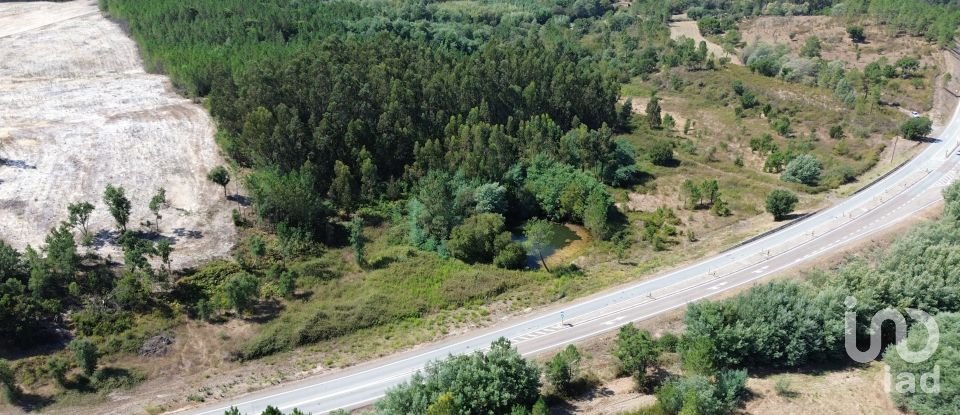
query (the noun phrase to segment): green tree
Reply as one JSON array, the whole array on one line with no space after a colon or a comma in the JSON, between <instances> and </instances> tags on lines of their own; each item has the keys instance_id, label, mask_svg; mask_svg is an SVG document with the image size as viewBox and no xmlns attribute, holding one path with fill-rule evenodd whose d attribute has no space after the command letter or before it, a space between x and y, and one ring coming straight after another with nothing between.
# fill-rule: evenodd
<instances>
[{"instance_id":1,"label":"green tree","mask_svg":"<svg viewBox=\"0 0 960 415\"><path fill-rule=\"evenodd\" d=\"M51 358L47 361L46 368L47 372L59 387L65 388L67 380L66 375L69 370L69 365L67 361L59 357L56 356Z\"/></svg>"},{"instance_id":2,"label":"green tree","mask_svg":"<svg viewBox=\"0 0 960 415\"><path fill-rule=\"evenodd\" d=\"M944 217L953 221L960 221L960 182L955 182L944 189L942 193L945 202ZM0 274L2 274L3 266L2 243L0 243Z\"/></svg>"},{"instance_id":3,"label":"green tree","mask_svg":"<svg viewBox=\"0 0 960 415\"><path fill-rule=\"evenodd\" d=\"M497 238L504 230L504 219L501 215L492 213L483 213L466 218L464 223L454 228L447 246L454 257L468 263L491 263L496 255L496 247Z\"/></svg>"},{"instance_id":4,"label":"green tree","mask_svg":"<svg viewBox=\"0 0 960 415\"><path fill-rule=\"evenodd\" d=\"M233 308L237 313L242 314L251 310L256 303L258 294L258 284L256 278L248 273L244 272L240 272L232 275L226 280L221 288L221 294L223 298L224 305L229 308Z\"/></svg>"},{"instance_id":5,"label":"green tree","mask_svg":"<svg viewBox=\"0 0 960 415\"><path fill-rule=\"evenodd\" d=\"M709 179L704 181L700 185L701 192L702 197L706 199L708 205L711 206L716 203L720 196L719 182L715 179Z\"/></svg>"},{"instance_id":6,"label":"green tree","mask_svg":"<svg viewBox=\"0 0 960 415\"><path fill-rule=\"evenodd\" d=\"M820 39L816 36L811 36L806 39L800 51L800 55L806 57L811 58L820 57L822 48Z\"/></svg>"},{"instance_id":7,"label":"green tree","mask_svg":"<svg viewBox=\"0 0 960 415\"><path fill-rule=\"evenodd\" d=\"M353 178L349 166L338 160L334 163L334 176L333 181L328 192L328 196L340 207L346 211L351 211L354 203L353 186Z\"/></svg>"},{"instance_id":8,"label":"green tree","mask_svg":"<svg viewBox=\"0 0 960 415\"><path fill-rule=\"evenodd\" d=\"M616 233L611 239L618 263L622 263L626 258L633 243L633 236L629 228L628 228Z\"/></svg>"},{"instance_id":9,"label":"green tree","mask_svg":"<svg viewBox=\"0 0 960 415\"><path fill-rule=\"evenodd\" d=\"M796 205L799 201L796 195L789 191L784 189L775 189L769 193L766 199L766 212L773 214L774 220L778 221L784 219L788 215L793 212Z\"/></svg>"},{"instance_id":10,"label":"green tree","mask_svg":"<svg viewBox=\"0 0 960 415\"><path fill-rule=\"evenodd\" d=\"M568 345L565 349L555 355L552 359L547 362L544 373L547 380L561 394L565 394L569 392L572 385L578 376L580 358L580 354L576 347L572 345Z\"/></svg>"},{"instance_id":11,"label":"green tree","mask_svg":"<svg viewBox=\"0 0 960 415\"><path fill-rule=\"evenodd\" d=\"M661 115L661 108L659 103L659 99L656 95L652 95L646 107L646 115L648 124L650 128L657 129L661 127L662 120Z\"/></svg>"},{"instance_id":12,"label":"green tree","mask_svg":"<svg viewBox=\"0 0 960 415\"><path fill-rule=\"evenodd\" d=\"M928 136L932 130L932 121L926 117L919 117L915 118L912 118L903 123L900 127L900 133L905 139L912 140L921 140Z\"/></svg>"},{"instance_id":13,"label":"green tree","mask_svg":"<svg viewBox=\"0 0 960 415\"><path fill-rule=\"evenodd\" d=\"M16 383L15 373L7 360L0 359L0 394L2 394L4 400L9 404L14 404L19 396L19 388Z\"/></svg>"},{"instance_id":14,"label":"green tree","mask_svg":"<svg viewBox=\"0 0 960 415\"><path fill-rule=\"evenodd\" d=\"M545 402L543 398L539 398L534 405L531 410L530 415L549 415L549 409Z\"/></svg>"},{"instance_id":15,"label":"green tree","mask_svg":"<svg viewBox=\"0 0 960 415\"><path fill-rule=\"evenodd\" d=\"M507 211L507 189L503 186L496 182L491 183L485 183L477 187L474 193L474 199L476 203L475 210L478 213L492 213L505 214Z\"/></svg>"},{"instance_id":16,"label":"green tree","mask_svg":"<svg viewBox=\"0 0 960 415\"><path fill-rule=\"evenodd\" d=\"M661 410L666 414L725 415L734 413L746 395L746 371L725 371L718 373L713 381L708 377L700 375L687 376L669 380L656 392L657 400Z\"/></svg>"},{"instance_id":17,"label":"green tree","mask_svg":"<svg viewBox=\"0 0 960 415\"><path fill-rule=\"evenodd\" d=\"M147 287L142 278L137 274L133 272L124 272L124 274L117 282L111 293L113 300L122 308L126 310L132 310L143 309L149 298L149 292Z\"/></svg>"},{"instance_id":18,"label":"green tree","mask_svg":"<svg viewBox=\"0 0 960 415\"><path fill-rule=\"evenodd\" d=\"M483 413L502 414L509 413L513 407L518 405L528 407L539 398L540 374L536 366L522 358L506 339L502 338L492 343L488 353L478 352L472 354L452 356L445 360L431 363L421 372L414 375L410 381L390 390L376 405L377 413L385 415L425 414L428 407L442 395L448 393L452 395L458 413L474 414Z\"/></svg>"},{"instance_id":19,"label":"green tree","mask_svg":"<svg viewBox=\"0 0 960 415\"><path fill-rule=\"evenodd\" d=\"M702 336L696 337L684 336L679 345L679 349L682 366L684 371L689 373L703 375L712 375L715 371L715 364L713 360L714 348L713 340Z\"/></svg>"},{"instance_id":20,"label":"green tree","mask_svg":"<svg viewBox=\"0 0 960 415\"><path fill-rule=\"evenodd\" d=\"M916 323L912 325L906 338L896 347L887 347L883 359L890 369L893 385L891 395L898 404L919 415L943 415L960 413L960 379L955 375L960 369L960 313L942 313L932 317L938 328L939 334L937 346L931 357L920 362L906 362L899 352L901 346L915 352L924 348L928 343L931 334L923 323ZM938 392L933 394L923 388L933 386L923 378L935 376L939 376ZM901 381L912 378L912 382Z\"/></svg>"},{"instance_id":21,"label":"green tree","mask_svg":"<svg viewBox=\"0 0 960 415\"><path fill-rule=\"evenodd\" d=\"M365 263L364 251L365 243L365 239L363 235L363 219L358 215L354 215L350 223L350 241L353 249L356 262L361 268Z\"/></svg>"},{"instance_id":22,"label":"green tree","mask_svg":"<svg viewBox=\"0 0 960 415\"><path fill-rule=\"evenodd\" d=\"M662 118L662 125L665 130L669 131L673 131L676 126L676 121L673 116L669 114L665 114Z\"/></svg>"},{"instance_id":23,"label":"green tree","mask_svg":"<svg viewBox=\"0 0 960 415\"><path fill-rule=\"evenodd\" d=\"M554 229L552 223L539 219L535 219L528 222L524 227L524 234L526 239L526 243L529 249L537 255L542 265L547 272L550 272L543 256L544 251L550 248L550 244L554 237Z\"/></svg>"},{"instance_id":24,"label":"green tree","mask_svg":"<svg viewBox=\"0 0 960 415\"><path fill-rule=\"evenodd\" d=\"M698 208L702 199L701 188L688 178L681 185L681 192L685 198L687 207L695 209Z\"/></svg>"},{"instance_id":25,"label":"green tree","mask_svg":"<svg viewBox=\"0 0 960 415\"><path fill-rule=\"evenodd\" d=\"M710 210L713 214L717 216L722 217L730 216L732 213L730 208L728 202L722 198L718 196L715 201Z\"/></svg>"},{"instance_id":26,"label":"green tree","mask_svg":"<svg viewBox=\"0 0 960 415\"><path fill-rule=\"evenodd\" d=\"M899 69L901 73L901 77L906 78L913 76L915 72L919 69L920 63L918 59L914 57L905 56L901 58L896 61L895 66Z\"/></svg>"},{"instance_id":27,"label":"green tree","mask_svg":"<svg viewBox=\"0 0 960 415\"><path fill-rule=\"evenodd\" d=\"M378 175L378 170L376 165L372 158L372 155L363 147L360 152L358 165L360 170L360 195L361 199L367 202L372 202L377 200L380 196L380 183Z\"/></svg>"},{"instance_id":28,"label":"green tree","mask_svg":"<svg viewBox=\"0 0 960 415\"><path fill-rule=\"evenodd\" d=\"M45 239L46 263L47 271L60 281L60 286L65 285L64 281L72 279L76 273L80 262L74 237L67 224L60 224L62 225L52 230Z\"/></svg>"},{"instance_id":29,"label":"green tree","mask_svg":"<svg viewBox=\"0 0 960 415\"><path fill-rule=\"evenodd\" d=\"M848 26L846 30L851 40L855 43L861 43L865 42L866 38L864 28L861 26L854 25L852 26Z\"/></svg>"},{"instance_id":30,"label":"green tree","mask_svg":"<svg viewBox=\"0 0 960 415\"><path fill-rule=\"evenodd\" d=\"M639 330L632 324L627 324L619 330L612 355L618 360L621 373L632 375L638 386L643 388L646 381L646 369L655 362L659 355L659 351L655 342L649 332Z\"/></svg>"},{"instance_id":31,"label":"green tree","mask_svg":"<svg viewBox=\"0 0 960 415\"><path fill-rule=\"evenodd\" d=\"M788 182L801 183L812 186L816 185L820 179L822 170L822 166L819 160L812 155L806 154L797 157L790 161L786 166L781 176L781 180Z\"/></svg>"},{"instance_id":32,"label":"green tree","mask_svg":"<svg viewBox=\"0 0 960 415\"><path fill-rule=\"evenodd\" d=\"M442 394L427 408L426 415L453 415L457 414L453 396L450 392L446 393Z\"/></svg>"},{"instance_id":33,"label":"green tree","mask_svg":"<svg viewBox=\"0 0 960 415\"><path fill-rule=\"evenodd\" d=\"M92 376L98 364L99 354L96 345L86 338L78 338L70 342L69 347L74 353L77 365L86 376Z\"/></svg>"},{"instance_id":34,"label":"green tree","mask_svg":"<svg viewBox=\"0 0 960 415\"><path fill-rule=\"evenodd\" d=\"M784 116L780 117L777 117L771 121L771 126L773 130L783 137L789 137L791 133L791 121L789 117Z\"/></svg>"},{"instance_id":35,"label":"green tree","mask_svg":"<svg viewBox=\"0 0 960 415\"><path fill-rule=\"evenodd\" d=\"M844 138L845 133L841 124L830 126L829 133L830 138L838 140Z\"/></svg>"},{"instance_id":36,"label":"green tree","mask_svg":"<svg viewBox=\"0 0 960 415\"><path fill-rule=\"evenodd\" d=\"M672 144L668 142L662 141L654 144L650 150L649 155L650 161L654 164L660 166L672 166L675 162L673 148Z\"/></svg>"},{"instance_id":37,"label":"green tree","mask_svg":"<svg viewBox=\"0 0 960 415\"><path fill-rule=\"evenodd\" d=\"M154 214L156 222L155 223L155 229L159 234L160 228L160 222L161 218L160 210L165 207L167 203L165 189L161 187L157 190L156 194L152 197L149 203L149 207L150 211Z\"/></svg>"},{"instance_id":38,"label":"green tree","mask_svg":"<svg viewBox=\"0 0 960 415\"><path fill-rule=\"evenodd\" d=\"M620 108L618 116L619 126L621 131L625 132L631 130L631 122L633 115L633 102L631 98L627 98L623 103Z\"/></svg>"},{"instance_id":39,"label":"green tree","mask_svg":"<svg viewBox=\"0 0 960 415\"><path fill-rule=\"evenodd\" d=\"M95 207L88 202L79 202L75 203L68 204L68 212L69 216L68 221L71 225L80 227L81 231L84 236L88 235L87 225L91 214L94 211Z\"/></svg>"},{"instance_id":40,"label":"green tree","mask_svg":"<svg viewBox=\"0 0 960 415\"><path fill-rule=\"evenodd\" d=\"M118 227L118 230L122 233L126 231L126 227L130 217L131 209L131 203L125 195L125 191L123 187L118 187L108 184L103 195L103 201L107 206Z\"/></svg>"},{"instance_id":41,"label":"green tree","mask_svg":"<svg viewBox=\"0 0 960 415\"><path fill-rule=\"evenodd\" d=\"M495 241L495 249L496 253L493 260L494 265L501 268L510 269L521 269L526 265L527 253L522 244L513 240L512 233L505 231L499 234Z\"/></svg>"},{"instance_id":42,"label":"green tree","mask_svg":"<svg viewBox=\"0 0 960 415\"><path fill-rule=\"evenodd\" d=\"M261 415L284 415L282 411L281 411L277 408L273 406L268 405L262 413L261 411Z\"/></svg>"},{"instance_id":43,"label":"green tree","mask_svg":"<svg viewBox=\"0 0 960 415\"><path fill-rule=\"evenodd\" d=\"M227 186L231 180L230 174L224 166L217 166L210 171L207 176L207 179L211 182L220 186L223 188L225 198L228 196L227 191Z\"/></svg>"}]
</instances>

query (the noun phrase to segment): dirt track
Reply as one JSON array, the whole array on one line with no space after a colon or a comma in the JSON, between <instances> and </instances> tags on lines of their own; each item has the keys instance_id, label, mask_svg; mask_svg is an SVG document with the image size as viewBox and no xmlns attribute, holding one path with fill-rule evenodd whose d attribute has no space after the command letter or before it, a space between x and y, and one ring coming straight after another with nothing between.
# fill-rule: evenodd
<instances>
[{"instance_id":1,"label":"dirt track","mask_svg":"<svg viewBox=\"0 0 960 415\"><path fill-rule=\"evenodd\" d=\"M728 53L719 45L703 37L698 28L697 22L689 19L685 14L672 16L669 25L671 39L678 39L682 37L693 39L698 46L701 41L706 43L708 52L719 58L726 57L730 59L731 63L742 65L738 56Z\"/></svg>"},{"instance_id":2,"label":"dirt track","mask_svg":"<svg viewBox=\"0 0 960 415\"><path fill-rule=\"evenodd\" d=\"M134 43L119 28L100 14L95 1L81 0L68 3L0 3L0 190L0 237L19 248L41 245L46 232L65 218L68 203L87 200L96 206L89 228L100 235L98 251L116 256L119 250L108 241L113 222L100 198L106 184L123 185L134 206L129 226L136 229L142 221L153 218L146 205L157 188L165 187L170 206L162 211L161 234L175 240L174 267L192 266L212 257L226 255L236 235L230 220L230 204L223 200L222 190L204 179L208 169L223 163L213 139L214 125L203 108L175 94L166 77L145 73Z\"/></svg>"}]
</instances>

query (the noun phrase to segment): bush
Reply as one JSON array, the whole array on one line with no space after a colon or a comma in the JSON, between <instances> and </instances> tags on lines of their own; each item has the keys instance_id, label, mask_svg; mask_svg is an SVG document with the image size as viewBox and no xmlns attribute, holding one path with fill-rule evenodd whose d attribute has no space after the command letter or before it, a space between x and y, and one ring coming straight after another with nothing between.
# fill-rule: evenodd
<instances>
[{"instance_id":1,"label":"bush","mask_svg":"<svg viewBox=\"0 0 960 415\"><path fill-rule=\"evenodd\" d=\"M832 126L831 126L829 130L829 137L833 139L837 139L838 140L844 138L844 133L843 126L839 124L836 125Z\"/></svg>"},{"instance_id":2,"label":"bush","mask_svg":"<svg viewBox=\"0 0 960 415\"><path fill-rule=\"evenodd\" d=\"M637 383L638 387L644 387L646 380L646 369L655 362L659 355L659 350L656 343L648 331L641 331L631 324L621 327L618 333L613 353L619 363L620 373L633 376Z\"/></svg>"},{"instance_id":3,"label":"bush","mask_svg":"<svg viewBox=\"0 0 960 415\"><path fill-rule=\"evenodd\" d=\"M783 173L781 176L781 180L788 182L800 183L812 186L818 184L821 175L822 167L820 161L811 155L806 154L796 157L787 164Z\"/></svg>"},{"instance_id":4,"label":"bush","mask_svg":"<svg viewBox=\"0 0 960 415\"><path fill-rule=\"evenodd\" d=\"M853 25L855 26L849 26L846 30L851 40L855 43L863 43L866 39L864 29L862 26Z\"/></svg>"},{"instance_id":5,"label":"bush","mask_svg":"<svg viewBox=\"0 0 960 415\"><path fill-rule=\"evenodd\" d=\"M883 360L890 368L891 375L896 381L892 395L895 401L917 415L943 415L960 413L960 381L955 374L960 370L960 356L957 352L960 348L960 313L942 313L933 318L939 328L939 341L938 346L931 357L920 362L913 363L905 361L899 353L900 346L887 348ZM914 324L910 329L908 335L901 344L912 351L919 351L927 345L930 334L923 324ZM928 382L921 381L921 375L940 373L938 393L929 393L920 387ZM902 377L913 378L917 382L912 391L901 387L899 381Z\"/></svg>"},{"instance_id":6,"label":"bush","mask_svg":"<svg viewBox=\"0 0 960 415\"><path fill-rule=\"evenodd\" d=\"M498 237L496 243L496 254L493 261L497 267L508 269L520 269L526 266L527 252L520 243L512 240L512 235L508 232L503 232Z\"/></svg>"},{"instance_id":7,"label":"bush","mask_svg":"<svg viewBox=\"0 0 960 415\"><path fill-rule=\"evenodd\" d=\"M77 365L83 372L85 375L90 376L94 373L99 359L97 347L90 340L83 338L75 339L69 344L69 348L74 352Z\"/></svg>"},{"instance_id":8,"label":"bush","mask_svg":"<svg viewBox=\"0 0 960 415\"><path fill-rule=\"evenodd\" d=\"M903 123L900 128L900 133L905 139L912 140L920 140L929 135L932 130L932 121L926 117L919 117L915 118L912 118Z\"/></svg>"},{"instance_id":9,"label":"bush","mask_svg":"<svg viewBox=\"0 0 960 415\"><path fill-rule=\"evenodd\" d=\"M0 394L2 394L3 400L9 404L14 404L16 401L19 394L19 389L16 383L15 373L7 361L3 359L0 359Z\"/></svg>"},{"instance_id":10,"label":"bush","mask_svg":"<svg viewBox=\"0 0 960 415\"><path fill-rule=\"evenodd\" d=\"M843 349L844 333L843 329L844 295L836 290L826 290L816 295L807 291L801 284L791 281L783 281L759 286L736 298L718 302L707 302L691 304L684 320L687 326L686 335L693 339L704 339L712 343L710 356L719 368L741 367L745 365L767 368L793 368L809 363L835 358Z\"/></svg>"},{"instance_id":11,"label":"bush","mask_svg":"<svg viewBox=\"0 0 960 415\"><path fill-rule=\"evenodd\" d=\"M579 370L580 353L574 345L568 345L564 350L557 354L547 362L545 369L545 377L554 387L558 393L564 394L569 393L572 383L576 380Z\"/></svg>"},{"instance_id":12,"label":"bush","mask_svg":"<svg viewBox=\"0 0 960 415\"><path fill-rule=\"evenodd\" d=\"M410 381L388 391L382 400L376 404L378 415L401 415L426 413L428 406L447 393L451 394L460 413L487 413L508 414L516 405L528 408L536 402L539 396L539 370L531 363L522 358L505 338L493 342L488 353L477 352L467 355L452 356L444 360L428 364L424 371L416 373Z\"/></svg>"},{"instance_id":13,"label":"bush","mask_svg":"<svg viewBox=\"0 0 960 415\"><path fill-rule=\"evenodd\" d=\"M734 412L746 394L746 380L747 376L745 371L725 371L718 374L715 381L711 382L709 378L699 375L690 376L671 380L658 390L656 394L660 406L666 414L728 415Z\"/></svg>"},{"instance_id":14,"label":"bush","mask_svg":"<svg viewBox=\"0 0 960 415\"><path fill-rule=\"evenodd\" d=\"M769 193L766 199L766 212L773 214L774 220L778 221L784 219L788 215L793 212L796 205L799 201L796 195L789 191L784 189L775 189Z\"/></svg>"},{"instance_id":15,"label":"bush","mask_svg":"<svg viewBox=\"0 0 960 415\"><path fill-rule=\"evenodd\" d=\"M653 145L648 155L651 162L652 163L659 166L673 166L676 162L674 155L672 143L662 141Z\"/></svg>"},{"instance_id":16,"label":"bush","mask_svg":"<svg viewBox=\"0 0 960 415\"><path fill-rule=\"evenodd\" d=\"M491 263L496 255L496 239L504 231L504 219L501 215L493 213L482 213L467 218L462 224L453 228L450 238L447 242L447 246L452 256L467 263Z\"/></svg>"}]
</instances>

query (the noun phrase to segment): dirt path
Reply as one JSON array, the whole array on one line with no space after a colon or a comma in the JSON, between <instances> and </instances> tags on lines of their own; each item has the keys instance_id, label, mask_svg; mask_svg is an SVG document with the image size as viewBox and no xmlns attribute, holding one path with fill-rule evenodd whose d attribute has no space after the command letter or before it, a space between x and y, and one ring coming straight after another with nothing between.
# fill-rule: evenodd
<instances>
[{"instance_id":1,"label":"dirt path","mask_svg":"<svg viewBox=\"0 0 960 415\"><path fill-rule=\"evenodd\" d=\"M960 52L953 50L945 50L941 51L942 65L942 73L935 78L933 103L933 107L930 114L936 124L944 125L949 119L949 117L953 112L958 100L957 98L960 91L960 79L951 76L948 82L945 82L945 74L960 74Z\"/></svg>"},{"instance_id":2,"label":"dirt path","mask_svg":"<svg viewBox=\"0 0 960 415\"><path fill-rule=\"evenodd\" d=\"M162 210L161 233L175 241L174 266L192 266L210 258L227 254L233 242L235 232L229 214L231 206L223 200L222 191L204 179L208 169L223 163L213 139L214 125L203 108L175 94L165 77L145 73L135 45L117 26L99 14L95 1L83 0L66 3L0 3L0 162L0 237L18 248L41 245L47 232L66 218L68 203L87 200L96 206L89 228L98 235L96 250L117 257L120 252L110 241L113 222L100 198L107 183L125 187L133 205L130 226L135 229L152 215L146 207L151 196L160 186L166 189L170 207Z\"/></svg>"},{"instance_id":3,"label":"dirt path","mask_svg":"<svg viewBox=\"0 0 960 415\"><path fill-rule=\"evenodd\" d=\"M691 20L684 14L672 16L669 26L670 30L670 35L672 39L678 39L682 37L693 39L697 45L702 41L706 42L708 52L719 58L724 57L730 58L731 63L742 65L738 56L725 52L721 46L708 40L701 35L696 21Z\"/></svg>"}]
</instances>

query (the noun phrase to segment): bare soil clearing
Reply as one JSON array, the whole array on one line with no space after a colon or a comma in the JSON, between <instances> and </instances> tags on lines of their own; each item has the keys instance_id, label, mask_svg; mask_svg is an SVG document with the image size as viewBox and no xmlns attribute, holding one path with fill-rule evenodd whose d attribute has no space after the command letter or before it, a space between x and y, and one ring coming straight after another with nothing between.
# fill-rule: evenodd
<instances>
[{"instance_id":1,"label":"bare soil clearing","mask_svg":"<svg viewBox=\"0 0 960 415\"><path fill-rule=\"evenodd\" d=\"M671 39L678 39L682 37L693 39L698 46L702 40L706 43L708 52L719 58L726 57L730 59L731 63L742 65L739 57L728 53L720 46L703 37L698 28L697 22L689 19L685 14L673 16L669 25Z\"/></svg>"},{"instance_id":2,"label":"bare soil clearing","mask_svg":"<svg viewBox=\"0 0 960 415\"><path fill-rule=\"evenodd\" d=\"M66 3L0 3L0 162L0 237L18 248L40 245L49 230L67 217L67 204L86 200L97 206L88 226L97 236L94 249L103 255L118 256L119 250L112 242L114 223L100 197L107 184L124 186L133 205L129 227L136 229L141 222L153 218L146 205L154 192L161 187L166 188L169 207L162 210L161 234L175 241L174 267L194 266L205 260L227 254L232 245L235 233L229 214L231 207L218 187L206 181L206 171L223 162L213 139L214 125L203 108L176 94L165 76L146 74L134 43L119 27L99 14L95 1L83 0Z\"/></svg>"},{"instance_id":3,"label":"bare soil clearing","mask_svg":"<svg viewBox=\"0 0 960 415\"><path fill-rule=\"evenodd\" d=\"M884 27L870 22L863 22L867 42L859 46L852 43L846 31L846 21L826 16L763 16L744 21L739 25L743 40L748 43L760 41L770 44L783 44L788 46L794 53L798 53L809 36L817 36L822 43L821 55L823 59L844 61L848 67L855 67L862 70L866 65L882 57L886 57L891 64L906 56L918 57L925 65L937 64L932 57L937 51L937 47L919 38L888 33Z\"/></svg>"}]
</instances>

